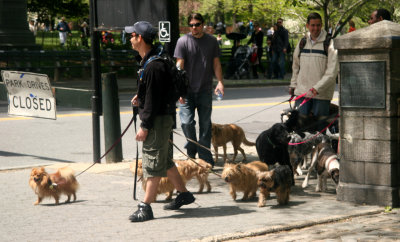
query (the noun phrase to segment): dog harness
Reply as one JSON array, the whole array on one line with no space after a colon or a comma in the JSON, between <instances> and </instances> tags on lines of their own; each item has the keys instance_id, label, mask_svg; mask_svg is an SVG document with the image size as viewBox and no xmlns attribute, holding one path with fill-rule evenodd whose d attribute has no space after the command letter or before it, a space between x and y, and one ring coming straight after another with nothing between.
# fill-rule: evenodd
<instances>
[{"instance_id":1,"label":"dog harness","mask_svg":"<svg viewBox=\"0 0 400 242\"><path fill-rule=\"evenodd\" d=\"M337 156L335 155L330 156L326 161L325 164L326 169L330 172L334 169L339 169L340 164L339 163L337 159Z\"/></svg>"}]
</instances>

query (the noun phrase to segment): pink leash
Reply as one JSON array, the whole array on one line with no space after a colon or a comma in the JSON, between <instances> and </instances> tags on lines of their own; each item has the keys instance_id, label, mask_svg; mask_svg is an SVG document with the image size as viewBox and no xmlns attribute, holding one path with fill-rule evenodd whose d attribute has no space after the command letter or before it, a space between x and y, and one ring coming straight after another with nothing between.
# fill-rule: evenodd
<instances>
[{"instance_id":1,"label":"pink leash","mask_svg":"<svg viewBox=\"0 0 400 242\"><path fill-rule=\"evenodd\" d=\"M337 114L332 122L322 130L315 135L308 139L304 141L296 143L288 143L288 145L297 145L305 143L313 139L318 136L318 135L322 133L328 128L336 121L339 116L339 114Z\"/></svg>"},{"instance_id":2,"label":"pink leash","mask_svg":"<svg viewBox=\"0 0 400 242\"><path fill-rule=\"evenodd\" d=\"M299 108L303 105L310 100L316 96L314 94L312 97L308 97L304 98L304 100L302 102L297 108ZM299 99L304 97L308 92L307 92L305 93L304 93L296 97L294 100L295 101L299 100ZM289 99L289 103L291 102L294 96L294 95ZM313 92L312 91L312 89L313 89L312 87L309 91Z\"/></svg>"}]
</instances>

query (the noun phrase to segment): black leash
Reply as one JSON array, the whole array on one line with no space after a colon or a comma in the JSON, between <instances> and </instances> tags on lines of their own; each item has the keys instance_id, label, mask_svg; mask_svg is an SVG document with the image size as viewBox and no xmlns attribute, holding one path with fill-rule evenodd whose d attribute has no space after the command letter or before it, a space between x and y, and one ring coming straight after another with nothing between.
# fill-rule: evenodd
<instances>
[{"instance_id":1,"label":"black leash","mask_svg":"<svg viewBox=\"0 0 400 242\"><path fill-rule=\"evenodd\" d=\"M125 129L121 134L120 136L108 150L95 162L87 168L81 172L77 175L76 176L76 177L80 175L88 170L95 165L95 164L100 163L101 159L105 157L121 140L124 135L131 125L135 117L132 117L132 118L129 123Z\"/></svg>"},{"instance_id":2,"label":"black leash","mask_svg":"<svg viewBox=\"0 0 400 242\"><path fill-rule=\"evenodd\" d=\"M272 108L281 104L286 103L284 102L289 102L290 105L290 101L293 99L291 98L289 99L288 99L278 103L266 108L256 112L250 115L238 120L232 123L238 123L238 122L253 116L264 111Z\"/></svg>"},{"instance_id":3,"label":"black leash","mask_svg":"<svg viewBox=\"0 0 400 242\"><path fill-rule=\"evenodd\" d=\"M195 161L196 160L190 157L181 150L177 145L172 142L172 140L169 140L170 143L179 151L184 155L190 160L196 164L196 165L201 167L204 168L206 167L204 167ZM215 174L216 176L221 177L221 175L217 173L211 169L210 168L211 173Z\"/></svg>"},{"instance_id":4,"label":"black leash","mask_svg":"<svg viewBox=\"0 0 400 242\"><path fill-rule=\"evenodd\" d=\"M137 179L138 161L139 152L138 147L138 141L136 141L136 162L135 169L134 180L133 197L134 200L138 200L136 196L136 191ZM133 110L133 118L132 118L134 122L135 134L137 134L137 126L136 128L137 121L138 107L136 106L132 106Z\"/></svg>"}]
</instances>

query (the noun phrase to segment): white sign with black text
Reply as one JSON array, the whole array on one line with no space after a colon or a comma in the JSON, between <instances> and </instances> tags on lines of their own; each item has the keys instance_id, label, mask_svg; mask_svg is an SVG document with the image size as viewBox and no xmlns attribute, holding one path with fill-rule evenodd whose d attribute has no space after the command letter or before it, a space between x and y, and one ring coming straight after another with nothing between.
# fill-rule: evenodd
<instances>
[{"instance_id":1,"label":"white sign with black text","mask_svg":"<svg viewBox=\"0 0 400 242\"><path fill-rule=\"evenodd\" d=\"M8 93L8 104L9 102L8 114L11 115L56 119L56 107L55 100L50 83L49 79L47 75L34 73L15 71L1 71L1 74L3 81Z\"/></svg>"},{"instance_id":2,"label":"white sign with black text","mask_svg":"<svg viewBox=\"0 0 400 242\"><path fill-rule=\"evenodd\" d=\"M170 32L171 30L170 26L171 26L169 21L159 21L159 41L162 42L169 42L171 41Z\"/></svg>"}]
</instances>

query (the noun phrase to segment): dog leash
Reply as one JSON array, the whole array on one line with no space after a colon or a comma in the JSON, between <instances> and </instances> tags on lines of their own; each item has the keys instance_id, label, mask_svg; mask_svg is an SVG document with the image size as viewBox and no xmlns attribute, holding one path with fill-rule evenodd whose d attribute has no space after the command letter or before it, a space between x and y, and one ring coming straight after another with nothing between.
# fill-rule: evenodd
<instances>
[{"instance_id":1,"label":"dog leash","mask_svg":"<svg viewBox=\"0 0 400 242\"><path fill-rule=\"evenodd\" d=\"M169 140L170 143L180 152L184 155L190 160L196 164L197 165L201 167L207 169L201 165L194 160L194 159L190 157L181 150L177 145L172 142L172 140ZM216 172L211 169L210 168L210 172L214 174L219 177L221 177L221 174L216 173Z\"/></svg>"},{"instance_id":2,"label":"dog leash","mask_svg":"<svg viewBox=\"0 0 400 242\"><path fill-rule=\"evenodd\" d=\"M185 136L181 134L176 132L177 131L172 131L176 134L180 136L185 138L188 141L194 144L211 152L212 153L214 153L214 151L213 151L209 148L202 145L196 141L192 140L193 139L188 138ZM235 163L237 162L232 161L228 158L226 159L230 162L228 163ZM185 155L187 156L186 153Z\"/></svg>"},{"instance_id":3,"label":"dog leash","mask_svg":"<svg viewBox=\"0 0 400 242\"><path fill-rule=\"evenodd\" d=\"M105 157L121 140L123 136L124 136L126 132L129 128L134 120L134 118L133 116L129 123L125 129L121 134L120 136L113 144L98 160L81 172L77 175L75 176L77 177L85 172L98 163L100 163L101 159Z\"/></svg>"},{"instance_id":4,"label":"dog leash","mask_svg":"<svg viewBox=\"0 0 400 242\"><path fill-rule=\"evenodd\" d=\"M272 108L276 106L280 105L286 102L289 102L290 105L290 101L293 99L293 95L290 99L286 100L283 101L278 103L266 108L256 112L243 118L238 120L232 123L238 123L238 122L253 116L259 113Z\"/></svg>"},{"instance_id":5,"label":"dog leash","mask_svg":"<svg viewBox=\"0 0 400 242\"><path fill-rule=\"evenodd\" d=\"M294 97L294 96L293 94L289 100L289 104L291 108L291 102L293 98L294 98L294 101L296 101L304 97L303 101L302 102L297 108L296 106L296 109L300 108L303 105L310 100L316 96L314 93L311 97L305 97L306 96L308 92L313 92L311 91L315 88L311 88L310 90L300 95L295 98Z\"/></svg>"},{"instance_id":6,"label":"dog leash","mask_svg":"<svg viewBox=\"0 0 400 242\"><path fill-rule=\"evenodd\" d=\"M136 196L137 177L138 163L139 150L138 149L138 142L135 138L136 142L136 162L135 169L134 180L133 197L134 200L138 200ZM132 105L133 111L133 118L134 122L135 134L137 134L137 129L136 127L137 121L138 107Z\"/></svg>"},{"instance_id":7,"label":"dog leash","mask_svg":"<svg viewBox=\"0 0 400 242\"><path fill-rule=\"evenodd\" d=\"M336 121L339 116L339 114L337 114L332 122L327 125L329 126L327 126L316 134L310 138L306 140L300 142L294 143L288 143L288 145L293 145L291 146L302 144L308 142L313 139L317 137L317 136L321 134L326 130Z\"/></svg>"}]
</instances>

